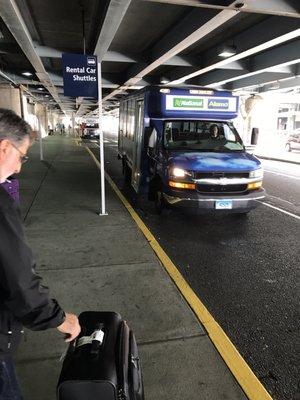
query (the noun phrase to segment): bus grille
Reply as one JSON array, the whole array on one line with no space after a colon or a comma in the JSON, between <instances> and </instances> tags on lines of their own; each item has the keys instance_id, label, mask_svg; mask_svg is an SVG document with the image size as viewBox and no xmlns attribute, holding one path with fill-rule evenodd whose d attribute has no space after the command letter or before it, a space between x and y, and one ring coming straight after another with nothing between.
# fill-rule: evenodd
<instances>
[{"instance_id":1,"label":"bus grille","mask_svg":"<svg viewBox=\"0 0 300 400\"><path fill-rule=\"evenodd\" d=\"M249 172L234 172L230 173L216 172L195 172L194 174L194 178L197 179L203 179L224 178L249 178Z\"/></svg>"},{"instance_id":2,"label":"bus grille","mask_svg":"<svg viewBox=\"0 0 300 400\"><path fill-rule=\"evenodd\" d=\"M247 191L247 184L237 185L203 185L198 184L197 186L197 190L199 193L206 194L222 194L233 193L231 194L238 193L242 193Z\"/></svg>"}]
</instances>

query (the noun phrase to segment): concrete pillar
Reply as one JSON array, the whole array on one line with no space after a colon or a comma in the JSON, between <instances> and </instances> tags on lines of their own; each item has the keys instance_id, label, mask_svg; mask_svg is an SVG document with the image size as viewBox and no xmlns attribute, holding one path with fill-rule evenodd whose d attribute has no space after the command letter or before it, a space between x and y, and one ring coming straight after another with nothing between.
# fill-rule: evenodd
<instances>
[{"instance_id":1,"label":"concrete pillar","mask_svg":"<svg viewBox=\"0 0 300 400\"><path fill-rule=\"evenodd\" d=\"M265 152L270 151L271 147L274 150L281 145L276 143L277 135L276 137L277 127L277 120L278 106L277 102L272 100L271 95L267 98L263 98L255 103L251 115L250 134L253 127L257 127L259 129L258 148Z\"/></svg>"},{"instance_id":2,"label":"concrete pillar","mask_svg":"<svg viewBox=\"0 0 300 400\"><path fill-rule=\"evenodd\" d=\"M18 89L9 84L4 84L0 85L0 107L9 109L13 111L22 118L21 96L19 87Z\"/></svg>"},{"instance_id":3,"label":"concrete pillar","mask_svg":"<svg viewBox=\"0 0 300 400\"><path fill-rule=\"evenodd\" d=\"M274 142L274 135L277 129L277 120L278 104L271 96L265 97L262 95L256 95L245 98L246 97L240 99L240 113L235 124L239 129L238 130L243 140L246 145L251 143L252 128L259 128L258 147L262 148L270 147L270 143Z\"/></svg>"},{"instance_id":4,"label":"concrete pillar","mask_svg":"<svg viewBox=\"0 0 300 400\"><path fill-rule=\"evenodd\" d=\"M41 104L36 104L35 107L35 114L38 120L39 129L41 133L42 137L44 137L48 135L48 122L47 111L45 106Z\"/></svg>"}]
</instances>

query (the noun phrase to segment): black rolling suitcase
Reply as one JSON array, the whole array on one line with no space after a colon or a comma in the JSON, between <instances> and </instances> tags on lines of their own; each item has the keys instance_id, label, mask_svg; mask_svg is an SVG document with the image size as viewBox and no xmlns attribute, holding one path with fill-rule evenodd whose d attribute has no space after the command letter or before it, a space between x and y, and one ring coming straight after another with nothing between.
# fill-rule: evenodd
<instances>
[{"instance_id":1,"label":"black rolling suitcase","mask_svg":"<svg viewBox=\"0 0 300 400\"><path fill-rule=\"evenodd\" d=\"M79 320L82 330L78 338L70 344L62 368L57 389L58 400L144 400L143 387L141 369L135 337L132 331L118 313L110 312L84 312L79 315Z\"/></svg>"}]
</instances>

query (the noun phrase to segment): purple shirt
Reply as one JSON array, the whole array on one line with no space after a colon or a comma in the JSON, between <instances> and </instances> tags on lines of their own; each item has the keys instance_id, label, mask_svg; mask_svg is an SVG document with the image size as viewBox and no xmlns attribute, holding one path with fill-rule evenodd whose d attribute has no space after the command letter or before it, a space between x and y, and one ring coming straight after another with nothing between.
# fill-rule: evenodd
<instances>
[{"instance_id":1,"label":"purple shirt","mask_svg":"<svg viewBox=\"0 0 300 400\"><path fill-rule=\"evenodd\" d=\"M8 179L5 179L7 180L3 183L1 183L1 185L15 201L19 202L20 201L19 192L19 182L17 178L12 178Z\"/></svg>"}]
</instances>

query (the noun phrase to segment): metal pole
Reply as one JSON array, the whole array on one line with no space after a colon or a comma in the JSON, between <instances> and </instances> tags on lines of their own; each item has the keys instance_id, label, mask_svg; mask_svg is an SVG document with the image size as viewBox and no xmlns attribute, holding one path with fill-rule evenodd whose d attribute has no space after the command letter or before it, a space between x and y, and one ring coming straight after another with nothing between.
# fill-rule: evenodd
<instances>
[{"instance_id":1,"label":"metal pole","mask_svg":"<svg viewBox=\"0 0 300 400\"><path fill-rule=\"evenodd\" d=\"M40 121L38 118L38 123L39 139L40 155L40 161L43 161L44 160L43 155L43 148L42 139L41 126Z\"/></svg>"},{"instance_id":2,"label":"metal pole","mask_svg":"<svg viewBox=\"0 0 300 400\"><path fill-rule=\"evenodd\" d=\"M104 149L103 138L102 115L102 95L101 72L101 62L98 62L98 109L99 107L98 114L99 139L100 161L101 183L101 213L98 214L101 215L107 215L105 207L105 177L104 166L105 168L104 161Z\"/></svg>"},{"instance_id":3,"label":"metal pole","mask_svg":"<svg viewBox=\"0 0 300 400\"><path fill-rule=\"evenodd\" d=\"M74 138L75 136L75 120L74 113L72 113L72 132Z\"/></svg>"}]
</instances>

